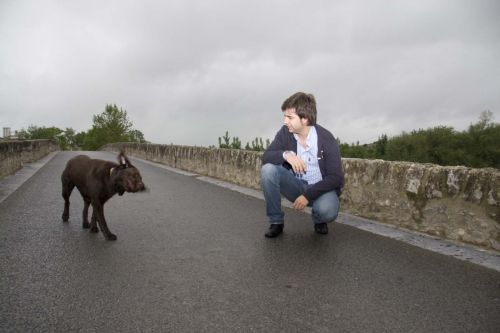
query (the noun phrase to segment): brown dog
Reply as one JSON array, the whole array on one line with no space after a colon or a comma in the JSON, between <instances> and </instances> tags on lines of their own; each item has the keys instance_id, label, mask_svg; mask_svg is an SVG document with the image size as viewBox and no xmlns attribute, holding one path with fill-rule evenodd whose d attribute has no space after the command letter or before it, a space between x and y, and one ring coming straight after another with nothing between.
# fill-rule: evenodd
<instances>
[{"instance_id":1,"label":"brown dog","mask_svg":"<svg viewBox=\"0 0 500 333\"><path fill-rule=\"evenodd\" d=\"M107 240L117 240L116 235L112 234L108 228L104 215L103 207L106 201L117 193L121 196L125 192L136 192L145 190L140 173L130 162L122 151L118 156L119 165L113 162L96 159L92 159L85 155L79 155L69 160L66 165L61 177L62 185L62 195L65 202L62 217L63 221L67 222L69 218L69 198L75 185L84 199L83 217L83 228L90 228L90 232L99 232L96 221ZM88 210L90 203L93 209L91 223L88 222Z\"/></svg>"}]
</instances>

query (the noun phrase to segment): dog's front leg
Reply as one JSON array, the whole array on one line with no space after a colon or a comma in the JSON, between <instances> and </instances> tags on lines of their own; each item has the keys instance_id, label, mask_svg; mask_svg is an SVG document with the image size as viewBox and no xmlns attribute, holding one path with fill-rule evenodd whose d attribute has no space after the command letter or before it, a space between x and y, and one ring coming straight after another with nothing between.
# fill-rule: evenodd
<instances>
[{"instance_id":1,"label":"dog's front leg","mask_svg":"<svg viewBox=\"0 0 500 333\"><path fill-rule=\"evenodd\" d=\"M93 211L96 216L100 228L104 235L107 240L116 240L117 236L111 233L108 227L104 216L103 206L104 205L99 202L92 202Z\"/></svg>"}]
</instances>

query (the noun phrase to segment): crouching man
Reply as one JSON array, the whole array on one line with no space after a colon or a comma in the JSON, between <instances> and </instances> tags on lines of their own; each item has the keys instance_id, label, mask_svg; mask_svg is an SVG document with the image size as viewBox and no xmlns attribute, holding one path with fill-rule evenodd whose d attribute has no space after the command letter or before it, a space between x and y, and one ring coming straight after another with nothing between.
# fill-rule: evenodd
<instances>
[{"instance_id":1,"label":"crouching man","mask_svg":"<svg viewBox=\"0 0 500 333\"><path fill-rule=\"evenodd\" d=\"M284 224L284 213L281 206L281 195L293 203L293 209L302 210L307 206L312 207L312 219L315 232L323 235L328 233L328 223L334 221L338 215L339 209L339 198L344 182L340 153L337 141L329 131L316 123L317 116L316 103L314 95L298 92L285 100L281 108L284 116L284 126L279 130L274 139L264 153L261 174L261 183L266 203L266 213L268 217L270 226L265 236L269 238L275 238L283 232Z\"/></svg>"}]
</instances>

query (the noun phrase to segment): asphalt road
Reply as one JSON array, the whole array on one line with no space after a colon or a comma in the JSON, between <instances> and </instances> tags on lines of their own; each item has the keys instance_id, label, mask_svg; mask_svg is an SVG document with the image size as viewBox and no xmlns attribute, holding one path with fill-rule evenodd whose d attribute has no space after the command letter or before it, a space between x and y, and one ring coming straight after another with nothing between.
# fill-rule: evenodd
<instances>
[{"instance_id":1,"label":"asphalt road","mask_svg":"<svg viewBox=\"0 0 500 333\"><path fill-rule=\"evenodd\" d=\"M81 227L82 200L75 189L71 198L70 223L61 222L62 203L60 177L66 161L77 153L60 152L0 203L0 332L260 332L500 332L500 272L338 223L331 225L328 236L314 235L309 215L287 209L285 233L278 239L265 239L264 234L267 227L263 200L140 161L136 163L150 192L113 197L104 207L109 227L118 237L117 242L106 241L101 233L93 235ZM112 160L116 157L107 152L91 152L92 156Z\"/></svg>"}]
</instances>

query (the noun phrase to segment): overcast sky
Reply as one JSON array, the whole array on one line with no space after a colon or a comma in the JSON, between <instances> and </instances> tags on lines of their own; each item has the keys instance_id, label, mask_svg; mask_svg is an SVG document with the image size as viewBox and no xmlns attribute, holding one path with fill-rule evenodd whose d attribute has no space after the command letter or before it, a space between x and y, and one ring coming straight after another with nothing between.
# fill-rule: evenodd
<instances>
[{"instance_id":1,"label":"overcast sky","mask_svg":"<svg viewBox=\"0 0 500 333\"><path fill-rule=\"evenodd\" d=\"M463 130L479 119L481 111L492 110L496 122L500 121L500 1L466 0L370 1L296 0L218 0L140 1L124 0L46 1L0 0L0 126L18 130L33 125L86 131L92 127L92 116L103 112L106 104L114 104L126 110L135 128L143 132L147 140L156 143L210 146L217 145L217 138L229 130L230 135L239 137L244 145L256 137L272 139L282 123L281 103L298 90L316 95L319 122L343 142L373 143L382 133L391 136L415 129L444 125Z\"/></svg>"}]
</instances>

